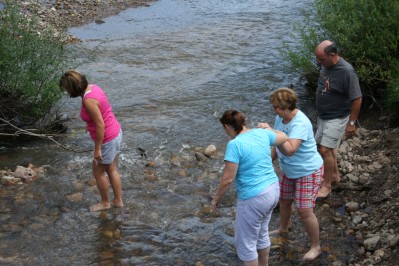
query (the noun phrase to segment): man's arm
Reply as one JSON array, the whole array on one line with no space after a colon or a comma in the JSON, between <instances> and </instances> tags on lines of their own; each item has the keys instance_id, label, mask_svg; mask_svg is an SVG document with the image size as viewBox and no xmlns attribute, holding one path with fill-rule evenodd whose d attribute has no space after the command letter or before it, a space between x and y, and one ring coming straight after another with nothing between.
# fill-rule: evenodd
<instances>
[{"instance_id":1,"label":"man's arm","mask_svg":"<svg viewBox=\"0 0 399 266\"><path fill-rule=\"evenodd\" d=\"M362 97L358 97L360 98L355 99L352 101L351 112L349 117L349 121L346 127L345 134L348 137L352 137L355 133L356 128L355 124L351 125L351 121L356 121L360 112L362 100Z\"/></svg>"}]
</instances>

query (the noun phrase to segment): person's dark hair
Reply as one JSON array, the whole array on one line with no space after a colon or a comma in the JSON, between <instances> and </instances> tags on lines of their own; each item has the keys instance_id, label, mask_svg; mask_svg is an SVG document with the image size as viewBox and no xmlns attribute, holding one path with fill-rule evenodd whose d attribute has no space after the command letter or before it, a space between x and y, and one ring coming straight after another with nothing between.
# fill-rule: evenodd
<instances>
[{"instance_id":1,"label":"person's dark hair","mask_svg":"<svg viewBox=\"0 0 399 266\"><path fill-rule=\"evenodd\" d=\"M336 54L338 53L338 49L335 43L333 41L332 44L329 45L324 48L324 52L327 54L335 53Z\"/></svg>"},{"instance_id":2,"label":"person's dark hair","mask_svg":"<svg viewBox=\"0 0 399 266\"><path fill-rule=\"evenodd\" d=\"M297 107L297 97L295 91L291 89L286 87L283 87L278 89L273 92L272 93L269 98L271 103L275 106L277 106L281 109L288 109L291 111L295 110Z\"/></svg>"},{"instance_id":3,"label":"person's dark hair","mask_svg":"<svg viewBox=\"0 0 399 266\"><path fill-rule=\"evenodd\" d=\"M88 81L84 75L74 70L70 70L70 71L65 72L63 76L61 77L59 85L61 89L62 90L66 91L72 98L78 97L82 95L86 89L88 85Z\"/></svg>"},{"instance_id":4,"label":"person's dark hair","mask_svg":"<svg viewBox=\"0 0 399 266\"><path fill-rule=\"evenodd\" d=\"M226 110L223 115L220 119L220 122L224 125L228 125L232 126L237 134L240 133L245 125L245 116L240 112L236 110Z\"/></svg>"}]
</instances>

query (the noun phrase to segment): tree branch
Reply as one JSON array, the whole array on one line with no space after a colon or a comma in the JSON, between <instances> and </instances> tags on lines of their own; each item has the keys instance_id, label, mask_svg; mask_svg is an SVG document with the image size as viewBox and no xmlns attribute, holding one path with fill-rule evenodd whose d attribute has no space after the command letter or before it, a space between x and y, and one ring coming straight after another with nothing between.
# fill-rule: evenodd
<instances>
[{"instance_id":1,"label":"tree branch","mask_svg":"<svg viewBox=\"0 0 399 266\"><path fill-rule=\"evenodd\" d=\"M31 131L35 129L25 130L27 129L22 129L14 125L8 121L2 118L0 118L0 120L10 126L16 130L14 133L0 133L1 136L14 136L25 135L47 139L53 142L59 147L66 150L77 152L85 152L88 150L80 150L72 148L67 147L63 145L55 140L54 140L53 136L46 134L38 134Z\"/></svg>"}]
</instances>

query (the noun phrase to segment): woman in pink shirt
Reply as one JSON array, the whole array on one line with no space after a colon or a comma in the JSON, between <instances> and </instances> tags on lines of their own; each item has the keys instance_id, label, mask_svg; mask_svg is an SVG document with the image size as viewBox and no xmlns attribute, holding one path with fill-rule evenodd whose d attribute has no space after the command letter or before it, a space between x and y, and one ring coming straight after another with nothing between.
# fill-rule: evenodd
<instances>
[{"instance_id":1,"label":"woman in pink shirt","mask_svg":"<svg viewBox=\"0 0 399 266\"><path fill-rule=\"evenodd\" d=\"M90 211L97 211L109 209L111 205L108 194L109 190L108 180L105 175L106 172L114 193L113 205L117 207L123 207L121 178L117 168L117 162L122 140L122 131L119 123L112 112L112 108L108 101L107 97L100 87L94 84L88 84L86 77L77 71L72 70L66 72L60 79L60 88L65 91L73 98L82 97L81 117L87 124L87 128L91 137L95 144L94 153L94 159L92 165L92 169L101 197L101 202L90 206Z\"/></svg>"}]
</instances>

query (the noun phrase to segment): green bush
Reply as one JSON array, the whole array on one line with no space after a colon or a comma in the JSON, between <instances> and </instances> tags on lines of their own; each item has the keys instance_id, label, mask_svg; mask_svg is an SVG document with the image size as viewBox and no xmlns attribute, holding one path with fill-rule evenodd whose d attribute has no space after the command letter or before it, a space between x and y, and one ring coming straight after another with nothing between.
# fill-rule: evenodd
<instances>
[{"instance_id":1,"label":"green bush","mask_svg":"<svg viewBox=\"0 0 399 266\"><path fill-rule=\"evenodd\" d=\"M19 9L13 1L6 1L5 8L0 11L0 107L0 118L9 122L16 126L26 128L35 128L40 131L48 129L55 119L53 109L58 103L63 95L59 88L58 84L59 78L69 62L68 57L69 53L62 40L62 36L56 33L48 27L43 29L37 17L33 15L29 17L21 13ZM13 127L7 127L3 122L0 128L0 132L13 131Z\"/></svg>"},{"instance_id":2,"label":"green bush","mask_svg":"<svg viewBox=\"0 0 399 266\"><path fill-rule=\"evenodd\" d=\"M339 48L341 56L353 65L358 74L361 85L366 97L376 100L386 108L399 103L399 94L391 91L397 89L397 80L396 86L392 85L399 71L399 0L378 1L374 0L315 0L312 8L306 11L306 22L296 28L301 40L292 46L284 45L283 54L289 62L292 69L312 78L318 71L314 64L314 49L321 40L329 39L335 42Z\"/></svg>"},{"instance_id":3,"label":"green bush","mask_svg":"<svg viewBox=\"0 0 399 266\"><path fill-rule=\"evenodd\" d=\"M393 77L388 85L387 90L387 95L388 93L387 100L391 124L396 126L399 125L399 70Z\"/></svg>"}]
</instances>

